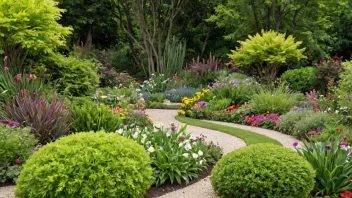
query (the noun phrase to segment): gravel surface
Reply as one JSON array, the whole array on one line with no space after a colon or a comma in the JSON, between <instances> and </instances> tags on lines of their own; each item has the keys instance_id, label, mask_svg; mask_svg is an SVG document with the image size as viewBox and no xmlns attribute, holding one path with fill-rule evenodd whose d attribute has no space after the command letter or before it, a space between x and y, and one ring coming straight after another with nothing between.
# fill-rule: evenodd
<instances>
[{"instance_id":1,"label":"gravel surface","mask_svg":"<svg viewBox=\"0 0 352 198\"><path fill-rule=\"evenodd\" d=\"M15 187L16 186L7 186L5 187L0 187L0 198L15 198L13 191Z\"/></svg>"}]
</instances>

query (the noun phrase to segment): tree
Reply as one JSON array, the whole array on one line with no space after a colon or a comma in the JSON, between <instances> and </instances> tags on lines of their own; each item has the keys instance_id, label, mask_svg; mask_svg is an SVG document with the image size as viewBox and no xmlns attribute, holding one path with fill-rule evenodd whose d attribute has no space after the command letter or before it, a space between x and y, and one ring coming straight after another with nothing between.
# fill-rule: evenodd
<instances>
[{"instance_id":1,"label":"tree","mask_svg":"<svg viewBox=\"0 0 352 198\"><path fill-rule=\"evenodd\" d=\"M247 40L243 41L239 41L241 46L235 50L231 50L232 54L229 54L229 56L235 63L241 67L249 69L255 72L261 79L264 83L268 84L274 81L277 75L278 69L285 63L290 60L297 60L301 59L306 58L303 54L305 49L298 49L299 45L301 45L301 42L295 42L293 37L289 35L286 39L284 34L277 33L274 31L267 31L269 32L262 31L261 35L258 33L254 36L250 36Z\"/></svg>"},{"instance_id":2,"label":"tree","mask_svg":"<svg viewBox=\"0 0 352 198\"><path fill-rule=\"evenodd\" d=\"M7 0L5 1L0 1L0 54L8 55L8 65L12 67L16 67L18 71L23 69L23 64L29 53L30 54L35 55L43 53L50 53L58 47L65 45L65 37L70 34L71 28L64 27L56 22L60 19L63 10L57 7L57 3L53 0Z\"/></svg>"},{"instance_id":3,"label":"tree","mask_svg":"<svg viewBox=\"0 0 352 198\"><path fill-rule=\"evenodd\" d=\"M70 45L78 44L84 46L87 53L91 49L92 44L100 48L107 48L114 45L118 43L118 11L117 6L114 0L59 0L59 7L66 10L62 18L59 22L66 26L72 26L74 30L70 40Z\"/></svg>"},{"instance_id":4,"label":"tree","mask_svg":"<svg viewBox=\"0 0 352 198\"><path fill-rule=\"evenodd\" d=\"M228 0L226 4L221 4L216 7L216 14L211 16L207 21L216 23L218 27L224 28L226 32L225 38L229 40L241 40L248 35L259 33L263 30L273 30L288 35L292 35L296 38L302 41L305 47L310 50L320 58L322 56L327 56L332 49L332 46L335 41L335 35L330 33L334 25L335 19L344 11L348 8L348 0L331 0L327 1L323 0Z\"/></svg>"},{"instance_id":5,"label":"tree","mask_svg":"<svg viewBox=\"0 0 352 198\"><path fill-rule=\"evenodd\" d=\"M130 49L136 49L135 44L143 53L143 54L147 59L148 66L146 72L148 74L161 73L164 68L165 52L165 44L170 42L173 37L173 28L176 18L179 14L187 0L136 0L132 1L128 0L117 0L117 2L121 8L119 11L120 15L120 21L121 27L127 35L129 39ZM134 51L133 56L136 62L138 62L144 69L143 63L135 50ZM139 31L136 30L134 25L138 25Z\"/></svg>"}]
</instances>

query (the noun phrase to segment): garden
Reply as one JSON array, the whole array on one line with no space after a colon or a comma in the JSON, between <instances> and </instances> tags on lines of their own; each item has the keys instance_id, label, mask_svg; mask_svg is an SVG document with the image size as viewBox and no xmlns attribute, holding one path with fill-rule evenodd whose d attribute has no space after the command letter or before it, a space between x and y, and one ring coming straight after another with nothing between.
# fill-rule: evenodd
<instances>
[{"instance_id":1,"label":"garden","mask_svg":"<svg viewBox=\"0 0 352 198\"><path fill-rule=\"evenodd\" d=\"M7 0L0 3L0 197L38 198L43 197L148 197L223 197L264 198L299 197L352 198L352 67L351 52L352 34L343 30L351 26L352 8L348 0L285 1L216 0L211 2L179 0L168 1L119 0L83 1L61 0Z\"/></svg>"}]
</instances>

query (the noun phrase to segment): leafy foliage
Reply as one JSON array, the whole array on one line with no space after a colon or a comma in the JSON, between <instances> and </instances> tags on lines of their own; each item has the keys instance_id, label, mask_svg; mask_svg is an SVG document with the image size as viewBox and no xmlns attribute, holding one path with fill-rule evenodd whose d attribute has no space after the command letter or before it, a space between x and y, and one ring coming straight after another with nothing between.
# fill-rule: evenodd
<instances>
[{"instance_id":1,"label":"leafy foliage","mask_svg":"<svg viewBox=\"0 0 352 198\"><path fill-rule=\"evenodd\" d=\"M180 184L183 180L187 183L192 179L197 177L200 172L206 169L209 164L214 163L222 157L222 149L212 144L208 146L204 141L205 137L199 137L195 140L190 139L190 134L185 132L186 127L182 127L178 132L175 128L168 131L156 128L152 129L147 129L131 128L127 130L119 129L121 130L116 131L124 136L134 140L145 147L146 150L150 153L152 160L152 164L154 175L156 179L156 185L160 185L168 181L172 183L176 182Z\"/></svg>"},{"instance_id":2,"label":"leafy foliage","mask_svg":"<svg viewBox=\"0 0 352 198\"><path fill-rule=\"evenodd\" d=\"M41 197L45 196L54 197L65 197L69 198L80 197L143 197L147 190L153 182L151 163L149 155L145 152L144 148L133 141L120 136L116 133L94 132L80 133L64 137L53 143L46 145L37 152L32 155L26 163L23 170L18 178L15 193L17 197Z\"/></svg>"},{"instance_id":3,"label":"leafy foliage","mask_svg":"<svg viewBox=\"0 0 352 198\"><path fill-rule=\"evenodd\" d=\"M301 45L301 42L295 42L293 36L289 36L286 38L285 34L277 33L273 31L262 31L260 35L258 32L255 36L249 36L249 38L244 41L239 41L241 46L235 49L230 51L233 53L228 55L235 63L241 67L249 69L253 71L267 83L273 82L276 77L277 73L281 66L291 60L298 60L306 58L303 54L305 48L301 49L297 48Z\"/></svg>"},{"instance_id":4,"label":"leafy foliage","mask_svg":"<svg viewBox=\"0 0 352 198\"><path fill-rule=\"evenodd\" d=\"M182 69L184 62L186 50L186 42L179 42L174 36L172 39L166 42L163 57L163 62L164 66L160 68L161 70L160 72L169 78L182 71Z\"/></svg>"},{"instance_id":5,"label":"leafy foliage","mask_svg":"<svg viewBox=\"0 0 352 198\"><path fill-rule=\"evenodd\" d=\"M351 90L352 84L352 62L345 62L344 65L344 70L345 70L340 76L341 80L336 91L337 97L337 101L339 108L340 106L339 110L347 116L348 116L352 117L352 88Z\"/></svg>"},{"instance_id":6,"label":"leafy foliage","mask_svg":"<svg viewBox=\"0 0 352 198\"><path fill-rule=\"evenodd\" d=\"M108 132L113 132L118 129L122 121L122 120L118 112L115 112L107 106L103 105L99 105L94 103L85 103L81 106L73 106L72 111L72 119L71 119L73 123L72 127L75 132L88 131L95 131L104 130Z\"/></svg>"},{"instance_id":7,"label":"leafy foliage","mask_svg":"<svg viewBox=\"0 0 352 198\"><path fill-rule=\"evenodd\" d=\"M9 58L9 65L17 70L16 72L21 71L24 61L28 53L32 54L45 53L50 53L59 46L64 46L66 41L65 37L70 34L71 28L65 27L57 23L60 18L64 10L57 8L57 2L53 0L22 0L20 3L16 0L0 1L0 54L6 54Z\"/></svg>"},{"instance_id":8,"label":"leafy foliage","mask_svg":"<svg viewBox=\"0 0 352 198\"><path fill-rule=\"evenodd\" d=\"M95 90L99 83L99 78L96 72L96 64L90 60L80 59L72 55L67 57L62 55L56 54L49 58L47 65L47 73L51 75L52 80L56 80L56 86L59 91L65 94L75 96L83 96L93 94Z\"/></svg>"},{"instance_id":9,"label":"leafy foliage","mask_svg":"<svg viewBox=\"0 0 352 198\"><path fill-rule=\"evenodd\" d=\"M257 114L268 113L266 112L273 113L282 114L288 112L297 102L297 94L288 92L287 88L284 86L280 86L280 87L273 89L262 89L259 93L254 95L251 100L250 102L251 106Z\"/></svg>"},{"instance_id":10,"label":"leafy foliage","mask_svg":"<svg viewBox=\"0 0 352 198\"><path fill-rule=\"evenodd\" d=\"M312 130L322 130L325 126L325 125L331 118L330 114L323 112L315 112L317 113L312 113L305 117L303 117L297 122L294 125L295 130L293 131L293 135L298 137L301 138L307 138L307 133Z\"/></svg>"},{"instance_id":11,"label":"leafy foliage","mask_svg":"<svg viewBox=\"0 0 352 198\"><path fill-rule=\"evenodd\" d=\"M216 165L212 172L210 179L216 193L222 197L293 197L307 197L313 188L315 175L314 170L311 165L295 152L287 148L269 144L257 144L236 150L224 156Z\"/></svg>"},{"instance_id":12,"label":"leafy foliage","mask_svg":"<svg viewBox=\"0 0 352 198\"><path fill-rule=\"evenodd\" d=\"M181 88L170 89L165 91L166 98L170 101L173 102L181 102L183 97L191 97L198 91L200 91L200 89L192 87L179 87Z\"/></svg>"},{"instance_id":13,"label":"leafy foliage","mask_svg":"<svg viewBox=\"0 0 352 198\"><path fill-rule=\"evenodd\" d=\"M337 193L343 192L345 190L350 190L352 186L350 179L352 175L352 161L347 159L350 152L339 147L339 139L334 141L328 141L316 143L314 142L308 143L304 143L304 147L301 149L297 149L299 154L307 160L312 166L316 170L315 184L314 191L316 195L325 196L333 195Z\"/></svg>"},{"instance_id":14,"label":"leafy foliage","mask_svg":"<svg viewBox=\"0 0 352 198\"><path fill-rule=\"evenodd\" d=\"M6 111L4 115L7 120L12 120L17 122L26 127L31 127L35 135L43 145L49 142L54 141L60 137L68 133L70 128L70 113L65 108L65 103L63 99L56 95L52 98L51 102L47 99L49 98L46 94L35 92L33 96L27 95L26 90L24 90L12 99L12 104L5 105Z\"/></svg>"},{"instance_id":15,"label":"leafy foliage","mask_svg":"<svg viewBox=\"0 0 352 198\"><path fill-rule=\"evenodd\" d=\"M30 128L25 128L9 127L4 124L0 124L0 168L0 183L6 182L8 181L15 180L18 176L20 172L21 168L21 164L25 162L32 153L37 143L37 141L34 136L34 135L30 133Z\"/></svg>"},{"instance_id":16,"label":"leafy foliage","mask_svg":"<svg viewBox=\"0 0 352 198\"><path fill-rule=\"evenodd\" d=\"M316 87L317 81L315 71L316 70L312 67L307 67L298 69L290 70L289 70L282 74L281 79L285 82L287 82L289 87L295 91L299 91L304 93L314 89Z\"/></svg>"},{"instance_id":17,"label":"leafy foliage","mask_svg":"<svg viewBox=\"0 0 352 198\"><path fill-rule=\"evenodd\" d=\"M339 80L339 74L343 71L343 67L341 59L337 56L334 56L331 60L327 60L323 59L318 63L315 63L316 68L317 84L319 89L322 93L326 93L328 89L328 87L330 87L334 84Z\"/></svg>"},{"instance_id":18,"label":"leafy foliage","mask_svg":"<svg viewBox=\"0 0 352 198\"><path fill-rule=\"evenodd\" d=\"M313 112L311 111L307 111L301 110L303 111L292 111L288 112L282 116L279 122L279 129L280 131L290 135L292 135L294 134L296 130L295 128L295 124L304 119L312 115ZM313 127L312 130L314 130ZM306 132L308 132L307 130Z\"/></svg>"}]
</instances>

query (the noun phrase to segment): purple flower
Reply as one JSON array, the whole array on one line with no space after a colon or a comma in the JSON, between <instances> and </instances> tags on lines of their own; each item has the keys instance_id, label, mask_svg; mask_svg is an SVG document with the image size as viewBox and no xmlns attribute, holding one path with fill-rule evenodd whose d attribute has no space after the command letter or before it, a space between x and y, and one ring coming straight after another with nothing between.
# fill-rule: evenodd
<instances>
[{"instance_id":1,"label":"purple flower","mask_svg":"<svg viewBox=\"0 0 352 198\"><path fill-rule=\"evenodd\" d=\"M326 147L326 150L331 150L332 149L331 145L326 145L325 149Z\"/></svg>"},{"instance_id":2,"label":"purple flower","mask_svg":"<svg viewBox=\"0 0 352 198\"><path fill-rule=\"evenodd\" d=\"M298 142L294 142L293 145L293 147L297 147L298 146Z\"/></svg>"},{"instance_id":3,"label":"purple flower","mask_svg":"<svg viewBox=\"0 0 352 198\"><path fill-rule=\"evenodd\" d=\"M1 123L8 125L10 127L18 127L21 125L19 123L14 121L8 120L0 120L0 124Z\"/></svg>"}]
</instances>

